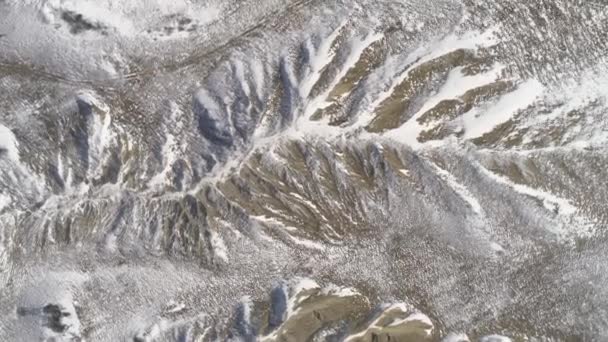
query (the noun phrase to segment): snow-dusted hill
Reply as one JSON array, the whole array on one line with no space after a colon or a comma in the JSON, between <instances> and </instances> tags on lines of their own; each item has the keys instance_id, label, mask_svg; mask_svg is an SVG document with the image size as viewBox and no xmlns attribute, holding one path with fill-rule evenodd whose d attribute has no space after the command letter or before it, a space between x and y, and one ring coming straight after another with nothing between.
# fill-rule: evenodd
<instances>
[{"instance_id":1,"label":"snow-dusted hill","mask_svg":"<svg viewBox=\"0 0 608 342\"><path fill-rule=\"evenodd\" d=\"M602 340L608 338L606 257L608 136L606 39L608 10L598 1L376 1L142 1L0 0L0 318L0 340L15 341L503 341Z\"/></svg>"}]
</instances>

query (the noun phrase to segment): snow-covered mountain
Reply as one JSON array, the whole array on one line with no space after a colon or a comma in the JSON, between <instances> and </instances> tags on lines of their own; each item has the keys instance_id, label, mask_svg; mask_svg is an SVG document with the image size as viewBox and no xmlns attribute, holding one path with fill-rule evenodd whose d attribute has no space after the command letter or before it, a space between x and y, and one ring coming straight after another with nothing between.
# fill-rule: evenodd
<instances>
[{"instance_id":1,"label":"snow-covered mountain","mask_svg":"<svg viewBox=\"0 0 608 342\"><path fill-rule=\"evenodd\" d=\"M0 341L600 341L608 338L608 270L607 266L608 180L608 62L607 58L608 7L600 1L536 0L527 2L466 0L325 1L228 0L224 1L0 0Z\"/></svg>"}]
</instances>

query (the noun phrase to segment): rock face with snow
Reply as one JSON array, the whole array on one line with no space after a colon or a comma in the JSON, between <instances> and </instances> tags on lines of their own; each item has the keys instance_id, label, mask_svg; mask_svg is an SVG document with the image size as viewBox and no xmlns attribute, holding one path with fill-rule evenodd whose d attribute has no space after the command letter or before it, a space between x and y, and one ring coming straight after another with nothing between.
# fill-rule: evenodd
<instances>
[{"instance_id":1,"label":"rock face with snow","mask_svg":"<svg viewBox=\"0 0 608 342\"><path fill-rule=\"evenodd\" d=\"M608 187L607 50L608 12L598 1L539 0L530 2L461 0L345 1L174 1L0 0L0 318L0 341L445 341L608 340L608 272L607 265Z\"/></svg>"}]
</instances>

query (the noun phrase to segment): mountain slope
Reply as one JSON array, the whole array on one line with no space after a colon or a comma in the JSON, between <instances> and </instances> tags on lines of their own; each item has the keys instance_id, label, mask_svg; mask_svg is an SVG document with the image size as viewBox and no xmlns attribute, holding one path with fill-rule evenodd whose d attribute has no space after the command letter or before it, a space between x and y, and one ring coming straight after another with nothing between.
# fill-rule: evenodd
<instances>
[{"instance_id":1,"label":"mountain slope","mask_svg":"<svg viewBox=\"0 0 608 342\"><path fill-rule=\"evenodd\" d=\"M0 2L0 89L0 314L0 336L7 340L178 341L202 340L345 341L444 341L513 339L600 340L608 336L604 256L608 219L605 152L607 136L605 39L607 11L595 2L537 1L527 3L471 1L237 1L215 2L13 1Z\"/></svg>"}]
</instances>

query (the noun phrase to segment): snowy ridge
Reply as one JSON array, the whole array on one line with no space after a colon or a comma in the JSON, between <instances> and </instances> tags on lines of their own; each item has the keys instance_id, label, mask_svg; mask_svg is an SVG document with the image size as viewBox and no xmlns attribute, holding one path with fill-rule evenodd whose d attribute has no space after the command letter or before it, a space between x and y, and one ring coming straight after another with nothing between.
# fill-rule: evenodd
<instances>
[{"instance_id":1,"label":"snowy ridge","mask_svg":"<svg viewBox=\"0 0 608 342\"><path fill-rule=\"evenodd\" d=\"M605 188L608 134L605 50L606 15L594 6L552 0L537 4L500 0L496 2L439 0L375 1L226 0L222 1L6 0L0 5L0 285L0 340L15 340L44 335L51 339L171 341L214 340L239 341L369 340L466 341L494 332L517 339L555 339L606 340L606 309L604 232L608 224Z\"/></svg>"}]
</instances>

